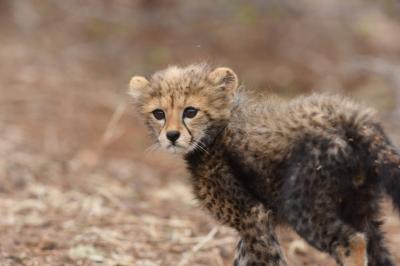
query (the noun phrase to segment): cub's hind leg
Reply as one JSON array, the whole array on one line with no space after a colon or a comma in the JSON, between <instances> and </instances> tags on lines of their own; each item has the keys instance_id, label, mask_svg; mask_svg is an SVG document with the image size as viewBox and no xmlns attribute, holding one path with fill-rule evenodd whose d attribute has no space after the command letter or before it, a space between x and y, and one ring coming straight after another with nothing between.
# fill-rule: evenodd
<instances>
[{"instance_id":1,"label":"cub's hind leg","mask_svg":"<svg viewBox=\"0 0 400 266\"><path fill-rule=\"evenodd\" d=\"M356 231L350 226L344 223L329 206L329 201L319 200L315 198L310 200L310 195L296 195L296 198L289 199L284 209L287 222L292 226L295 231L311 245L320 250L331 254L336 260L339 265L346 266L367 266L367 240L365 234Z\"/></svg>"},{"instance_id":2,"label":"cub's hind leg","mask_svg":"<svg viewBox=\"0 0 400 266\"><path fill-rule=\"evenodd\" d=\"M344 169L337 166L337 162L325 157L328 153L319 151L326 151L327 147L318 147L318 143L313 143L307 150L301 149L298 157L292 158L284 174L284 181L281 193L281 204L283 207L281 214L282 218L302 237L311 245L320 250L331 254L336 260L339 265L348 266L367 266L367 238L365 234L346 223L342 220L338 213L338 207L340 203L340 192L343 185L338 183L338 177L343 171L348 172L348 169Z\"/></svg>"},{"instance_id":3,"label":"cub's hind leg","mask_svg":"<svg viewBox=\"0 0 400 266\"><path fill-rule=\"evenodd\" d=\"M391 255L385 244L384 235L381 229L381 225L382 223L379 218L379 204L381 197L379 193L379 187L374 183L372 177L368 183L360 187L354 188L346 194L346 198L340 208L340 215L343 220L357 230L365 232L368 240L367 252L368 254L368 266L393 266Z\"/></svg>"},{"instance_id":4,"label":"cub's hind leg","mask_svg":"<svg viewBox=\"0 0 400 266\"><path fill-rule=\"evenodd\" d=\"M383 233L380 228L382 222L376 221L370 221L367 226L368 248L367 247L368 257L368 266L393 266L395 265L392 260L391 255L389 251L385 245L384 240Z\"/></svg>"}]
</instances>

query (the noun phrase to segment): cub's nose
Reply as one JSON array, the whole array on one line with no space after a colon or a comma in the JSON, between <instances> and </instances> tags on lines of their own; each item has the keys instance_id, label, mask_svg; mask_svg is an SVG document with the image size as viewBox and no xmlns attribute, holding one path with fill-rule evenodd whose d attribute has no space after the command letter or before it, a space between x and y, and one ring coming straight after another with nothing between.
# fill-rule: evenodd
<instances>
[{"instance_id":1,"label":"cub's nose","mask_svg":"<svg viewBox=\"0 0 400 266\"><path fill-rule=\"evenodd\" d=\"M167 138L173 143L180 137L180 132L178 131L168 131L166 134Z\"/></svg>"}]
</instances>

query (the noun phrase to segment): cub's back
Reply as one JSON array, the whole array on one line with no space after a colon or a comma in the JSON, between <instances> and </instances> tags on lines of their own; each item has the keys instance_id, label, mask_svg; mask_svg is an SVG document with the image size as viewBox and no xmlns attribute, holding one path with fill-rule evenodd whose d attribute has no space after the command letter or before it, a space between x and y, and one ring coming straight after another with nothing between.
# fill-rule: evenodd
<instances>
[{"instance_id":1,"label":"cub's back","mask_svg":"<svg viewBox=\"0 0 400 266\"><path fill-rule=\"evenodd\" d=\"M284 159L291 148L307 136L311 136L326 138L338 142L342 142L345 146L347 142L346 135L346 131L350 129L355 130L361 130L363 126L376 123L374 111L350 100L339 96L329 95L314 94L309 96L299 97L291 101L287 101L274 97L269 97L265 99L258 99L245 95L238 101L238 105L234 110L229 126L235 130L232 132L240 132L237 137L242 139L238 142L242 144L236 148L247 154L256 154L259 159L278 161Z\"/></svg>"}]
</instances>

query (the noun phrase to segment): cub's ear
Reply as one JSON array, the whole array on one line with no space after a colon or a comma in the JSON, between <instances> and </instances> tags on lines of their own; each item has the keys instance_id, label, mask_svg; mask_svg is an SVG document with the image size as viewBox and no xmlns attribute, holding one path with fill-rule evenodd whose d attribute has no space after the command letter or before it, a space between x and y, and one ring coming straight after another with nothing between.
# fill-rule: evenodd
<instances>
[{"instance_id":1,"label":"cub's ear","mask_svg":"<svg viewBox=\"0 0 400 266\"><path fill-rule=\"evenodd\" d=\"M130 81L129 86L129 95L135 99L137 99L141 94L145 88L149 85L149 81L145 78L141 76L133 76Z\"/></svg>"},{"instance_id":2,"label":"cub's ear","mask_svg":"<svg viewBox=\"0 0 400 266\"><path fill-rule=\"evenodd\" d=\"M237 76L234 72L234 71L229 68L225 67L219 67L214 70L209 74L208 78L213 84L226 88L227 91L233 94L235 93L238 87L239 82Z\"/></svg>"}]
</instances>

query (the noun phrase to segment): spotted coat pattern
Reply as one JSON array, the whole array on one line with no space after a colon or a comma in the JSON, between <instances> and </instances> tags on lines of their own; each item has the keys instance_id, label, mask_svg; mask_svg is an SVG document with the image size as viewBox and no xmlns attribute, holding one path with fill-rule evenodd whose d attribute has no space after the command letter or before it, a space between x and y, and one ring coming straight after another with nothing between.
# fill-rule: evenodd
<instances>
[{"instance_id":1,"label":"spotted coat pattern","mask_svg":"<svg viewBox=\"0 0 400 266\"><path fill-rule=\"evenodd\" d=\"M370 266L393 266L390 254L384 243L379 215L379 203L384 193L390 196L396 209L400 210L400 155L390 142L370 109L341 97L332 95L313 95L286 102L273 97L254 97L239 88L236 75L228 68L213 70L208 65L193 65L186 68L173 67L157 73L148 81L143 78L134 78L131 93L153 136L162 136L170 123L168 116L164 124L157 124L151 119L150 110L163 107L167 113L178 113L188 102L199 110L199 115L191 121L177 119L175 127L181 126L189 141L181 143L186 146L184 156L189 169L194 193L203 207L221 223L236 229L240 237L234 262L236 266L287 265L274 230L277 225L290 226L312 246L333 256L339 265Z\"/></svg>"}]
</instances>

